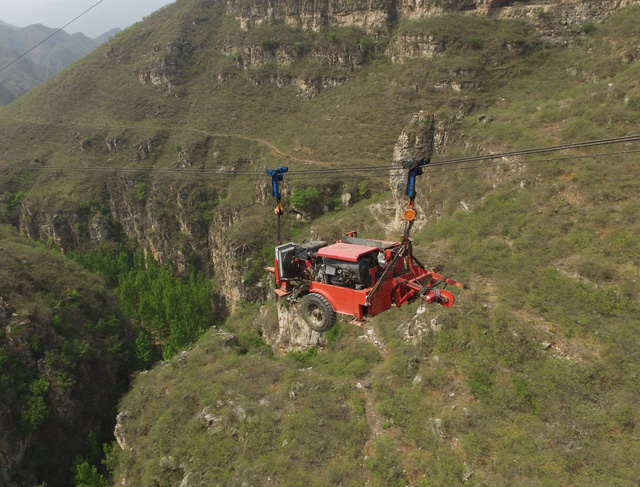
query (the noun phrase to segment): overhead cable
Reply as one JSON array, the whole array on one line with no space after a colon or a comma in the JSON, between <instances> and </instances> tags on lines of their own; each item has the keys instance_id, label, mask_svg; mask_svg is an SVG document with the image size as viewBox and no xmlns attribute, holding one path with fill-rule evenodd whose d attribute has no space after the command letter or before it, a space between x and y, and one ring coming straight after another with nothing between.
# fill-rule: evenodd
<instances>
[{"instance_id":1,"label":"overhead cable","mask_svg":"<svg viewBox=\"0 0 640 487\"><path fill-rule=\"evenodd\" d=\"M265 170L227 169L220 168L214 169L187 169L142 167L136 168L132 167L78 166L0 166L0 170L28 170L78 172L93 172L131 174L214 176L218 177L245 177L266 178ZM510 157L548 153L556 151L593 147L628 142L640 141L640 134L627 136L531 149L437 161L425 166L425 171L432 171L456 164L495 159L504 159ZM367 166L353 166L347 167L292 170L288 177L294 177L316 176L324 174L333 175L337 173L345 174L358 174L375 171L405 171L401 165L393 165ZM590 155L570 156L563 158L528 161L520 161L520 163L527 163L590 157L633 153L639 151L633 150ZM487 167L486 165L476 165L463 168L474 168Z\"/></svg>"}]
</instances>

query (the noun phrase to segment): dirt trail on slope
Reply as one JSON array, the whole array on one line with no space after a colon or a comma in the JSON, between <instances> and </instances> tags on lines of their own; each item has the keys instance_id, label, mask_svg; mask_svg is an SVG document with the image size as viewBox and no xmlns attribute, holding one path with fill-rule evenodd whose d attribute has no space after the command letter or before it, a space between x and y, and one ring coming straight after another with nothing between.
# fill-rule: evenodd
<instances>
[{"instance_id":1,"label":"dirt trail on slope","mask_svg":"<svg viewBox=\"0 0 640 487\"><path fill-rule=\"evenodd\" d=\"M112 129L129 130L135 128L165 130L169 131L176 130L192 132L212 137L229 138L234 138L257 143L268 147L270 151L279 156L293 161L327 167L334 167L340 164L339 162L323 161L312 159L301 158L291 154L284 152L279 149L272 143L265 139L247 136L248 135L212 132L202 129L183 127L177 127L158 125L137 125L133 126L117 124L98 124L71 122L59 122L41 121L25 119L12 119L16 122L26 123L35 125L46 126L71 127L79 127L83 126L87 127Z\"/></svg>"}]
</instances>

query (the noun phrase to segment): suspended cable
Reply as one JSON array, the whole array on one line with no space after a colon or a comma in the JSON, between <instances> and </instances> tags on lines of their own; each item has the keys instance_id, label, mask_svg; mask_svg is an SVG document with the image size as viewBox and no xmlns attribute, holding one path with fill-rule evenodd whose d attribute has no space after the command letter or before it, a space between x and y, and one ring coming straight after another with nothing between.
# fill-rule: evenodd
<instances>
[{"instance_id":1,"label":"suspended cable","mask_svg":"<svg viewBox=\"0 0 640 487\"><path fill-rule=\"evenodd\" d=\"M0 72L6 69L27 55L38 47L43 44L77 20L93 9L105 0L99 0L98 2L89 8L69 22L62 27L53 32L53 33L44 39L22 54L1 68L0 67Z\"/></svg>"},{"instance_id":2,"label":"suspended cable","mask_svg":"<svg viewBox=\"0 0 640 487\"><path fill-rule=\"evenodd\" d=\"M581 148L593 147L628 142L633 142L640 141L640 134L614 138L595 140L577 143L529 149L500 153L465 157L461 158L443 160L431 162L425 169L441 166L477 161L536 154ZM402 165L397 165L371 166L346 167L331 169L311 169L296 171L296 174L316 174L326 172L336 173L358 171L358 172L383 170L396 171L403 171Z\"/></svg>"},{"instance_id":3,"label":"suspended cable","mask_svg":"<svg viewBox=\"0 0 640 487\"><path fill-rule=\"evenodd\" d=\"M567 156L559 158L550 158L519 161L518 164L526 164L546 162L553 162L577 159L583 159L595 157L640 153L640 149L635 150L610 152L588 155ZM513 163L504 162L506 163L499 163L494 165L480 164L471 166L457 167L431 167L427 166L425 169L425 173L430 172L445 172L478 169L497 167L513 166Z\"/></svg>"},{"instance_id":4,"label":"suspended cable","mask_svg":"<svg viewBox=\"0 0 640 487\"><path fill-rule=\"evenodd\" d=\"M628 142L640 141L640 134L633 135L588 141L576 143L521 150L494 154L474 156L432 162L430 166L453 164L483 160L520 156L565 150L591 147Z\"/></svg>"},{"instance_id":5,"label":"suspended cable","mask_svg":"<svg viewBox=\"0 0 640 487\"><path fill-rule=\"evenodd\" d=\"M127 174L200 176L209 176L234 178L259 179L267 179L264 170L224 169L189 169L144 167L134 168L129 167L79 166L3 166L0 170L14 170L21 171L25 170L79 172L93 172ZM438 161L425 166L424 171L433 172L437 170L454 170L448 166L456 164L542 153L580 148L594 147L619 143L640 141L640 135L628 136L532 149ZM342 174L341 178L349 177L346 173L361 178L362 173L378 171L393 172L393 171L404 172L403 166L396 165L364 166L355 166L349 167L293 170L289 173L288 178L316 177L324 174L329 175ZM608 156L635 153L640 150L630 150L587 155L569 156L562 158L532 160L534 161L519 161L520 164L539 162L557 161L580 158ZM490 167L484 164L482 165L469 166L460 169L469 169ZM501 165L511 165L511 163L505 163Z\"/></svg>"}]
</instances>

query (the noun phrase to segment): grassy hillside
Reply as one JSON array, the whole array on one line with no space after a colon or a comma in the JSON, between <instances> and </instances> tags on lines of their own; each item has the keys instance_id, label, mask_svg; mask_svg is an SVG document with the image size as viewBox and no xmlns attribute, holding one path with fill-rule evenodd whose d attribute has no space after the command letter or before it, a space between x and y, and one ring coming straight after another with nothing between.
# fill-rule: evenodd
<instances>
[{"instance_id":1,"label":"grassy hillside","mask_svg":"<svg viewBox=\"0 0 640 487\"><path fill-rule=\"evenodd\" d=\"M260 325L275 320L274 304L246 304L224 324L238 339L209 332L193 350L140 375L120 407L126 448L109 458L118 482L125 477L128 485L341 485L631 486L637 484L640 409L637 403L639 367L640 234L636 144L623 145L428 169L418 182L421 203L433 223L415 233L417 255L430 267L471 285L450 309L407 307L384 314L361 330L343 322L329 334L327 349L276 357L261 344ZM0 111L0 155L3 165L173 167L185 150L193 168L290 166L292 188L321 187L328 203L347 185L362 198L351 210L339 206L311 221L295 222L288 216L285 237L307 238L311 232L328 240L359 226L362 236L381 237L388 219L370 208L387 200L385 174L295 179L295 168L389 164L395 140L412 113L422 109L432 112L445 131L444 158L602 138L638 132L638 7L621 11L602 26L590 24L568 35L568 47L543 44L522 22L452 16L397 24L390 39L375 38L355 29L332 29L310 34L277 23L243 32L219 5L184 0L115 37L111 42L40 89ZM29 171L4 172L1 198L6 220L15 222L20 205L98 211L104 179L91 173ZM232 209L237 218L227 233L257 251L274 237L269 204L257 196L252 180L200 180L200 188L216 188L219 199L204 212ZM407 33L430 34L443 49L438 57L391 62L397 40ZM297 77L340 80L311 99L300 98L294 85L270 82ZM363 65L330 65L309 52L364 52ZM143 73L166 76L162 87L140 82ZM170 73L156 70L158 58L176 62ZM176 180L151 175L144 181L172 186ZM106 153L106 140L119 139L120 150ZM151 140L153 149L141 159L139 148ZM279 63L277 55L295 58L290 64ZM251 47L262 56L247 56Z\"/></svg>"},{"instance_id":2,"label":"grassy hillside","mask_svg":"<svg viewBox=\"0 0 640 487\"><path fill-rule=\"evenodd\" d=\"M452 118L486 106L493 100L486 95L516 75L510 64L538 43L521 23L507 23L505 29L493 29L494 22L486 19L468 19L456 41L448 41L461 24L456 18L405 25L403 30L428 30L452 45L444 57L393 64L385 50L392 39L379 42L356 28L336 28L312 34L280 24L259 26L246 33L217 6L184 1L151 17L137 28L119 34L92 56L73 66L36 93L3 110L2 124L14 143L0 148L5 164L83 165L132 165L137 145L153 140L153 154L143 161L145 166L169 167L177 161L176 147L198 153L191 163L201 168L228 166L243 157L263 167L286 161L290 166L303 168L317 163L369 165L389 160L395 139L411 113L422 108ZM289 85L279 88L269 80L294 76L312 80L330 77L349 82L306 100L297 99L295 86ZM153 70L154 60L166 58L178 63L171 75L172 93L139 81L137 73ZM364 50L366 62L362 67L334 66L307 54L315 52L335 54ZM249 65L245 71L236 65L243 52L224 54L225 46L257 49L264 64ZM57 192L74 201L79 197L67 184L82 177L67 173ZM482 88L457 92L447 85L456 80L473 82ZM116 154L105 154L105 140L119 138L122 149ZM477 49L468 49L478 29L491 33ZM272 44L294 58L290 64L278 64ZM510 38L519 41L517 48L505 53L502 47ZM180 46L182 54L165 54L168 45ZM44 198L34 187L32 198Z\"/></svg>"},{"instance_id":3,"label":"grassy hillside","mask_svg":"<svg viewBox=\"0 0 640 487\"><path fill-rule=\"evenodd\" d=\"M117 308L114 298L107 293L101 280L83 270L60 254L28 240L7 226L0 226L0 401L2 408L0 444L3 454L0 476L3 485L69 485L74 459L81 455L90 455L86 447L91 437L95 443L108 439L114 416L114 407L127 382L133 362L130 327Z\"/></svg>"}]
</instances>

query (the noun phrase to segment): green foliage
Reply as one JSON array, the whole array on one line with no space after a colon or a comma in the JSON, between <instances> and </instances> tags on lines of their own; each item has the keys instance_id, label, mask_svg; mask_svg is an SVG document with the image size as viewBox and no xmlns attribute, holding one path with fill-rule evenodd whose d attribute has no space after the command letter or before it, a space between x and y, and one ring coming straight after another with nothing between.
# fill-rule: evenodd
<instances>
[{"instance_id":1,"label":"green foliage","mask_svg":"<svg viewBox=\"0 0 640 487\"><path fill-rule=\"evenodd\" d=\"M263 50L267 51L270 51L275 50L278 46L278 42L273 38L266 38L268 39L264 39L260 42L260 46Z\"/></svg>"},{"instance_id":2,"label":"green foliage","mask_svg":"<svg viewBox=\"0 0 640 487\"><path fill-rule=\"evenodd\" d=\"M19 208L21 199L24 195L24 193L23 192L19 192L15 194L15 195L11 200L8 206L9 211L13 211Z\"/></svg>"},{"instance_id":3,"label":"green foliage","mask_svg":"<svg viewBox=\"0 0 640 487\"><path fill-rule=\"evenodd\" d=\"M46 420L50 413L45 401L45 397L49 389L50 385L45 377L40 376L39 378L33 380L29 386L31 394L27 399L25 407L22 411L20 424L24 432L29 433L34 432Z\"/></svg>"},{"instance_id":4,"label":"green foliage","mask_svg":"<svg viewBox=\"0 0 640 487\"><path fill-rule=\"evenodd\" d=\"M217 321L213 308L213 290L210 282L202 273L190 268L185 277L175 277L173 266L161 267L150 255L145 258L142 251L131 253L124 246L120 246L117 251L110 253L103 249L88 252L84 255L72 254L74 258L91 270L102 273L111 285L115 286L115 292L119 298L123 311L134 320L142 325L146 331L140 332L136 341L136 356L141 363L148 363L152 356L152 344L149 334L155 335L163 347L163 355L168 358L196 341L199 336Z\"/></svg>"},{"instance_id":5,"label":"green foliage","mask_svg":"<svg viewBox=\"0 0 640 487\"><path fill-rule=\"evenodd\" d=\"M150 338L148 333L143 330L141 330L138 335L136 342L136 356L140 364L141 368L145 368L151 364L153 355L153 345Z\"/></svg>"},{"instance_id":6,"label":"green foliage","mask_svg":"<svg viewBox=\"0 0 640 487\"><path fill-rule=\"evenodd\" d=\"M491 389L492 385L492 381L491 376L487 371L483 370L476 370L471 373L468 381L468 385L471 391L475 396L479 398L486 397L489 393Z\"/></svg>"},{"instance_id":7,"label":"green foliage","mask_svg":"<svg viewBox=\"0 0 640 487\"><path fill-rule=\"evenodd\" d=\"M307 188L295 189L291 196L290 201L291 205L302 210L309 210L315 206L319 203L320 196L320 192L317 188L309 187Z\"/></svg>"},{"instance_id":8,"label":"green foliage","mask_svg":"<svg viewBox=\"0 0 640 487\"><path fill-rule=\"evenodd\" d=\"M49 410L46 404L44 397L33 395L27 399L25 407L21 413L21 418L20 422L22 429L25 433L31 433L38 429L38 427L42 425L49 415Z\"/></svg>"},{"instance_id":9,"label":"green foliage","mask_svg":"<svg viewBox=\"0 0 640 487\"><path fill-rule=\"evenodd\" d=\"M364 182L359 183L358 188L358 195L362 198L366 198L370 196L370 193L368 188L366 182L362 181Z\"/></svg>"},{"instance_id":10,"label":"green foliage","mask_svg":"<svg viewBox=\"0 0 640 487\"><path fill-rule=\"evenodd\" d=\"M48 391L50 386L49 382L46 378L42 376L33 380L30 385L29 388L32 394L36 396L44 396Z\"/></svg>"},{"instance_id":11,"label":"green foliage","mask_svg":"<svg viewBox=\"0 0 640 487\"><path fill-rule=\"evenodd\" d=\"M11 196L1 209L0 217L4 220L11 222L16 218L20 205L22 199L24 195L23 191L18 191L15 195Z\"/></svg>"},{"instance_id":12,"label":"green foliage","mask_svg":"<svg viewBox=\"0 0 640 487\"><path fill-rule=\"evenodd\" d=\"M109 483L104 478L98 471L97 467L90 465L88 461L83 461L83 459L79 458L74 468L75 472L74 471L73 485L76 487L108 487Z\"/></svg>"},{"instance_id":13,"label":"green foliage","mask_svg":"<svg viewBox=\"0 0 640 487\"><path fill-rule=\"evenodd\" d=\"M475 36L472 36L468 41L470 47L474 49L481 49L482 47L482 43L479 37Z\"/></svg>"},{"instance_id":14,"label":"green foliage","mask_svg":"<svg viewBox=\"0 0 640 487\"><path fill-rule=\"evenodd\" d=\"M301 57L302 56L308 52L310 48L310 44L303 42L297 42L293 44L293 49L296 54Z\"/></svg>"},{"instance_id":15,"label":"green foliage","mask_svg":"<svg viewBox=\"0 0 640 487\"><path fill-rule=\"evenodd\" d=\"M146 201L148 197L148 186L146 182L140 182L136 187L136 200L141 203L147 202Z\"/></svg>"},{"instance_id":16,"label":"green foliage","mask_svg":"<svg viewBox=\"0 0 640 487\"><path fill-rule=\"evenodd\" d=\"M130 272L120 278L117 292L122 304L123 310L144 326L160 334L164 348L164 356L168 358L195 341L203 331L210 327L215 321L212 305L212 291L210 283L203 275L192 270L185 279L175 278L171 268L161 267L150 256L145 260L141 252L134 256L134 265Z\"/></svg>"},{"instance_id":17,"label":"green foliage","mask_svg":"<svg viewBox=\"0 0 640 487\"><path fill-rule=\"evenodd\" d=\"M377 485L383 486L400 487L406 486L408 481L404 472L402 465L402 454L397 448L389 437L385 435L380 435L376 440L374 446L375 450L373 456L366 461L365 466L372 472Z\"/></svg>"}]
</instances>

